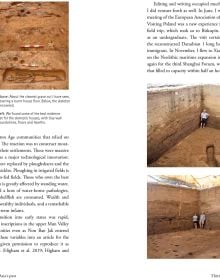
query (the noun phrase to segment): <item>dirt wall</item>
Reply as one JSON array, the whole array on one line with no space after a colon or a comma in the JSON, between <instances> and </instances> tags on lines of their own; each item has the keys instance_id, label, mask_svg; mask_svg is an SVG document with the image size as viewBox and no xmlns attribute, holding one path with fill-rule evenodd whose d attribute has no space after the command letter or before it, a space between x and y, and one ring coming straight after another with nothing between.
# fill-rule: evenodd
<instances>
[{"instance_id":1,"label":"dirt wall","mask_svg":"<svg viewBox=\"0 0 220 280\"><path fill-rule=\"evenodd\" d=\"M147 192L148 202L147 204L148 220L147 226L148 230L148 234L162 233L176 231L191 229L193 226L192 221L192 217L194 213L199 213L199 191L191 189L169 186L154 184L148 184Z\"/></svg>"},{"instance_id":2,"label":"dirt wall","mask_svg":"<svg viewBox=\"0 0 220 280\"><path fill-rule=\"evenodd\" d=\"M220 186L218 187L202 190L200 193L200 201L199 199L200 212L204 211L206 215L207 220L206 221L206 228L209 229L220 229Z\"/></svg>"},{"instance_id":3,"label":"dirt wall","mask_svg":"<svg viewBox=\"0 0 220 280\"><path fill-rule=\"evenodd\" d=\"M202 107L201 103L202 97L202 86L196 86L194 87L185 87L167 90L148 91L147 95L148 107L148 113L147 117L148 125L148 165L159 158L162 154L192 132L199 127L201 109Z\"/></svg>"},{"instance_id":4,"label":"dirt wall","mask_svg":"<svg viewBox=\"0 0 220 280\"><path fill-rule=\"evenodd\" d=\"M208 124L207 125L214 128L220 128L220 86L216 85L205 85L204 87L203 85L202 96L202 103L203 108L207 110L207 111L210 115L208 120Z\"/></svg>"}]
</instances>

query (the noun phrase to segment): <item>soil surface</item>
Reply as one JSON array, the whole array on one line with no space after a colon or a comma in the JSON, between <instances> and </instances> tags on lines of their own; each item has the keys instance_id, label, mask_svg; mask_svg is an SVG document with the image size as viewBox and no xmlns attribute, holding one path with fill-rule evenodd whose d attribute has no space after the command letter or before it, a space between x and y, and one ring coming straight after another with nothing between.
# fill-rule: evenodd
<instances>
[{"instance_id":1,"label":"soil surface","mask_svg":"<svg viewBox=\"0 0 220 280\"><path fill-rule=\"evenodd\" d=\"M0 89L68 89L68 2L1 2L0 7Z\"/></svg>"},{"instance_id":2,"label":"soil surface","mask_svg":"<svg viewBox=\"0 0 220 280\"><path fill-rule=\"evenodd\" d=\"M179 258L183 259L184 258L189 259L195 258L200 259L220 258L220 243L216 242L219 238L220 230L213 230L191 229L193 230L175 232L169 233L157 234L148 236L148 258L174 259Z\"/></svg>"},{"instance_id":3,"label":"soil surface","mask_svg":"<svg viewBox=\"0 0 220 280\"><path fill-rule=\"evenodd\" d=\"M173 147L156 161L148 166L163 167L215 167L220 166L220 130L212 128L207 127L203 128L200 128L195 131L189 135Z\"/></svg>"}]
</instances>

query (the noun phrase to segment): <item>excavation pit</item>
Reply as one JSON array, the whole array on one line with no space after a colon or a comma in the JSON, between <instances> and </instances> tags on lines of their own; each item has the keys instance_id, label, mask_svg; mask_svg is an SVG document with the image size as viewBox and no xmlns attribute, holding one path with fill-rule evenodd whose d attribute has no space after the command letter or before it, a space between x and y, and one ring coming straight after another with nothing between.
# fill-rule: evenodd
<instances>
[{"instance_id":1,"label":"excavation pit","mask_svg":"<svg viewBox=\"0 0 220 280\"><path fill-rule=\"evenodd\" d=\"M69 71L68 67L69 63L68 54L68 19L69 13L68 2L4 2L0 4L0 20L1 24L4 28L1 29L0 47L0 89L68 89L69 79ZM9 71L11 78L8 79ZM14 70L14 74L10 73Z\"/></svg>"},{"instance_id":2,"label":"excavation pit","mask_svg":"<svg viewBox=\"0 0 220 280\"><path fill-rule=\"evenodd\" d=\"M218 166L218 161L220 161L220 130L208 127L203 129L199 128L180 141L166 152L157 160L148 166L157 167L192 167L207 167L211 166L214 167Z\"/></svg>"},{"instance_id":3,"label":"excavation pit","mask_svg":"<svg viewBox=\"0 0 220 280\"><path fill-rule=\"evenodd\" d=\"M159 88L149 89L147 94L148 102L148 136L147 144L148 148L147 157L148 166L157 167L209 167L214 167L219 166L220 148L220 105L220 86L216 85L202 85L197 86L186 86L167 88ZM205 108L209 115L206 127L200 128L200 119L201 113ZM213 144L213 152L211 147L206 147Z\"/></svg>"},{"instance_id":4,"label":"excavation pit","mask_svg":"<svg viewBox=\"0 0 220 280\"><path fill-rule=\"evenodd\" d=\"M207 145L206 150L207 158L207 162L208 166L214 167L218 167L218 163L215 157L215 149L214 145Z\"/></svg>"},{"instance_id":5,"label":"excavation pit","mask_svg":"<svg viewBox=\"0 0 220 280\"><path fill-rule=\"evenodd\" d=\"M220 229L220 176L209 176L200 174L196 176L186 175L165 175L149 176L147 190L147 258L220 258L220 245L215 241L219 239ZM206 217L204 228L200 228L199 217L203 212ZM198 215L197 228L193 222L193 215Z\"/></svg>"}]
</instances>

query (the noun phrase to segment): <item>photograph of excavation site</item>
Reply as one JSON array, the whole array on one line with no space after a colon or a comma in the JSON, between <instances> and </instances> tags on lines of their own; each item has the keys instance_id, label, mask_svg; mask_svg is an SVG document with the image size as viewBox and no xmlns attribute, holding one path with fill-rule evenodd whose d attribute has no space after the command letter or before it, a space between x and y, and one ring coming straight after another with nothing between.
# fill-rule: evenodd
<instances>
[{"instance_id":1,"label":"photograph of excavation site","mask_svg":"<svg viewBox=\"0 0 220 280\"><path fill-rule=\"evenodd\" d=\"M149 167L220 167L220 85L208 84L203 85L188 85L149 87L147 94L147 123L148 128L147 141L147 163Z\"/></svg>"},{"instance_id":2,"label":"photograph of excavation site","mask_svg":"<svg viewBox=\"0 0 220 280\"><path fill-rule=\"evenodd\" d=\"M147 197L147 257L154 259L174 259L178 258L183 259L193 258L198 259L207 259L220 258L220 243L218 242L220 234L220 175L214 176L199 176L187 175L175 176L148 176Z\"/></svg>"},{"instance_id":3,"label":"photograph of excavation site","mask_svg":"<svg viewBox=\"0 0 220 280\"><path fill-rule=\"evenodd\" d=\"M0 7L0 89L68 89L68 66L69 62L68 57L68 2L1 2Z\"/></svg>"}]
</instances>

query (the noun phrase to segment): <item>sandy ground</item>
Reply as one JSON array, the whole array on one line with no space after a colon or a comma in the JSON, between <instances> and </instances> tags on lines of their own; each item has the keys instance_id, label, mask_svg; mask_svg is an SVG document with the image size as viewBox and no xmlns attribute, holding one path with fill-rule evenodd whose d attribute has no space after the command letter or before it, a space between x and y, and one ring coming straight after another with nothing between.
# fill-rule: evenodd
<instances>
[{"instance_id":1,"label":"sandy ground","mask_svg":"<svg viewBox=\"0 0 220 280\"><path fill-rule=\"evenodd\" d=\"M193 230L175 232L169 233L157 234L148 236L148 258L174 259L178 258L182 259L183 258L193 258L200 259L220 258L220 243L218 242L220 233L220 230L213 230L191 229Z\"/></svg>"},{"instance_id":2,"label":"sandy ground","mask_svg":"<svg viewBox=\"0 0 220 280\"><path fill-rule=\"evenodd\" d=\"M1 2L0 8L0 89L67 89L68 87L68 21L68 2Z\"/></svg>"},{"instance_id":3,"label":"sandy ground","mask_svg":"<svg viewBox=\"0 0 220 280\"><path fill-rule=\"evenodd\" d=\"M156 161L148 166L169 167L195 167L220 166L220 130L212 128L207 127L203 129L199 128L181 141L173 147ZM214 145L215 160L207 159L207 155L206 148L210 145Z\"/></svg>"}]
</instances>

